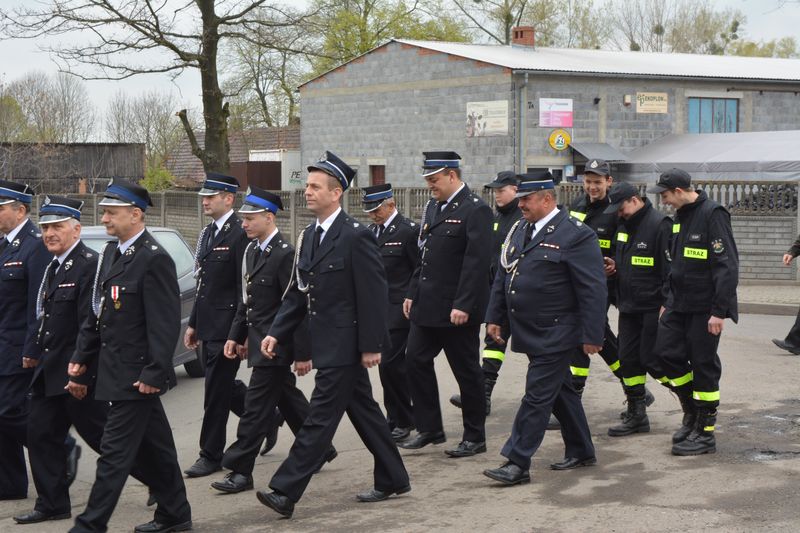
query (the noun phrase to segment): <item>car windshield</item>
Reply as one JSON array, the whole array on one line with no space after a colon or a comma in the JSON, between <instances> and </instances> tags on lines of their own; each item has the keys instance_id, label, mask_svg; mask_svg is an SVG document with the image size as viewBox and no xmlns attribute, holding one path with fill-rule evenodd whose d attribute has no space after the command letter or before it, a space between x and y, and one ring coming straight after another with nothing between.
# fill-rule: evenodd
<instances>
[{"instance_id":1,"label":"car windshield","mask_svg":"<svg viewBox=\"0 0 800 533\"><path fill-rule=\"evenodd\" d=\"M156 230L149 230L170 255L175 263L177 276L180 278L186 275L192 270L194 262L193 255L181 237L177 234L170 231ZM82 236L82 241L88 246L97 252L101 252L106 243L110 238L106 235L99 236L92 235L88 236Z\"/></svg>"}]
</instances>

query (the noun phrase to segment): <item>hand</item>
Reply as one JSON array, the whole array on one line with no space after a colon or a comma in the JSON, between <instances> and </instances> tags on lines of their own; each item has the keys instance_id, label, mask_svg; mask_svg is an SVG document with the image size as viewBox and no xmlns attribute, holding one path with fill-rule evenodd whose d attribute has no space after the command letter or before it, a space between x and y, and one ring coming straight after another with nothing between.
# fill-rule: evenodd
<instances>
[{"instance_id":1,"label":"hand","mask_svg":"<svg viewBox=\"0 0 800 533\"><path fill-rule=\"evenodd\" d=\"M451 310L450 319L451 323L457 326L463 325L467 323L469 319L469 314L455 308Z\"/></svg>"},{"instance_id":2,"label":"hand","mask_svg":"<svg viewBox=\"0 0 800 533\"><path fill-rule=\"evenodd\" d=\"M27 369L28 368L33 368L37 366L39 361L35 358L23 357L22 360L22 367Z\"/></svg>"},{"instance_id":3,"label":"hand","mask_svg":"<svg viewBox=\"0 0 800 533\"><path fill-rule=\"evenodd\" d=\"M294 371L297 375L301 377L309 373L312 369L312 361L294 361Z\"/></svg>"},{"instance_id":4,"label":"hand","mask_svg":"<svg viewBox=\"0 0 800 533\"><path fill-rule=\"evenodd\" d=\"M63 388L66 390L74 397L79 400L85 398L88 392L88 386L69 381L67 385Z\"/></svg>"},{"instance_id":5,"label":"hand","mask_svg":"<svg viewBox=\"0 0 800 533\"><path fill-rule=\"evenodd\" d=\"M276 354L275 351L278 341L275 337L267 336L262 340L261 347L261 351L264 356L269 359L274 358Z\"/></svg>"},{"instance_id":6,"label":"hand","mask_svg":"<svg viewBox=\"0 0 800 533\"><path fill-rule=\"evenodd\" d=\"M248 355L248 348L247 344L239 344L241 345L237 345L236 351L240 359L244 360L247 359Z\"/></svg>"},{"instance_id":7,"label":"hand","mask_svg":"<svg viewBox=\"0 0 800 533\"><path fill-rule=\"evenodd\" d=\"M402 306L403 313L406 319L410 319L410 313L412 306L413 302L411 299L405 298L403 304L403 308Z\"/></svg>"},{"instance_id":8,"label":"hand","mask_svg":"<svg viewBox=\"0 0 800 533\"><path fill-rule=\"evenodd\" d=\"M717 336L721 334L724 324L724 319L722 318L716 317L712 315L709 319L708 324L708 332L713 335Z\"/></svg>"},{"instance_id":9,"label":"hand","mask_svg":"<svg viewBox=\"0 0 800 533\"><path fill-rule=\"evenodd\" d=\"M153 394L160 392L160 389L156 387L148 385L140 381L138 381L133 384L134 387L138 388L139 393L148 395Z\"/></svg>"},{"instance_id":10,"label":"hand","mask_svg":"<svg viewBox=\"0 0 800 533\"><path fill-rule=\"evenodd\" d=\"M369 369L380 364L381 360L381 353L377 353L363 352L362 355L362 366Z\"/></svg>"},{"instance_id":11,"label":"hand","mask_svg":"<svg viewBox=\"0 0 800 533\"><path fill-rule=\"evenodd\" d=\"M77 377L85 373L87 369L86 365L78 363L69 363L68 368L68 375L72 377Z\"/></svg>"},{"instance_id":12,"label":"hand","mask_svg":"<svg viewBox=\"0 0 800 533\"><path fill-rule=\"evenodd\" d=\"M195 329L191 327L187 327L184 337L184 345L189 349L196 349L199 344L197 338Z\"/></svg>"},{"instance_id":13,"label":"hand","mask_svg":"<svg viewBox=\"0 0 800 533\"><path fill-rule=\"evenodd\" d=\"M223 351L224 356L229 359L235 359L239 356L237 352L239 345L233 340L227 340L224 346Z\"/></svg>"},{"instance_id":14,"label":"hand","mask_svg":"<svg viewBox=\"0 0 800 533\"><path fill-rule=\"evenodd\" d=\"M602 345L583 344L583 350L586 355L590 355L600 353L598 352L602 349Z\"/></svg>"},{"instance_id":15,"label":"hand","mask_svg":"<svg viewBox=\"0 0 800 533\"><path fill-rule=\"evenodd\" d=\"M614 259L608 257L604 257L604 269L606 277L610 277L616 274L616 265Z\"/></svg>"},{"instance_id":16,"label":"hand","mask_svg":"<svg viewBox=\"0 0 800 533\"><path fill-rule=\"evenodd\" d=\"M794 258L791 254L787 253L783 255L783 264L787 266L790 266Z\"/></svg>"},{"instance_id":17,"label":"hand","mask_svg":"<svg viewBox=\"0 0 800 533\"><path fill-rule=\"evenodd\" d=\"M496 324L487 324L486 329L486 333L498 344L503 345L506 341L501 336L501 327Z\"/></svg>"}]
</instances>

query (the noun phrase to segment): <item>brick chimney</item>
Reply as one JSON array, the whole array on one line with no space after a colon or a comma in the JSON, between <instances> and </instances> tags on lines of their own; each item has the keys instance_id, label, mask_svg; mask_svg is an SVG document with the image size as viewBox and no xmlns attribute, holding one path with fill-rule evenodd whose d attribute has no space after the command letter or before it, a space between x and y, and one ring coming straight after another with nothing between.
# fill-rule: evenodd
<instances>
[{"instance_id":1,"label":"brick chimney","mask_svg":"<svg viewBox=\"0 0 800 533\"><path fill-rule=\"evenodd\" d=\"M535 47L535 31L533 26L520 26L512 28L512 45L516 46Z\"/></svg>"}]
</instances>

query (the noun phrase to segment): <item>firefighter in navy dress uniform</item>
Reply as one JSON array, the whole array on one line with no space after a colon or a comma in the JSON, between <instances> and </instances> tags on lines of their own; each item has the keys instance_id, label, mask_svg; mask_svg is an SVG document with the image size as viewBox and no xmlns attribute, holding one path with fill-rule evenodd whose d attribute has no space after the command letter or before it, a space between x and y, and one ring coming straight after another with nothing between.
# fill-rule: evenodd
<instances>
[{"instance_id":1,"label":"firefighter in navy dress uniform","mask_svg":"<svg viewBox=\"0 0 800 533\"><path fill-rule=\"evenodd\" d=\"M388 316L388 325L390 336L390 344L383 352L379 370L384 393L384 404L387 414L387 418L394 441L401 441L407 438L414 426L412 404L406 369L406 350L410 324L407 318L403 315L402 306L412 276L419 260L417 241L419 230L416 224L398 212L394 198L391 183L363 188L363 209L374 222L367 228L375 233L380 249L389 287Z\"/></svg>"},{"instance_id":2,"label":"firefighter in navy dress uniform","mask_svg":"<svg viewBox=\"0 0 800 533\"><path fill-rule=\"evenodd\" d=\"M445 442L434 359L443 350L458 385L462 403L462 420L464 429L460 443L455 448L444 451L451 457L466 457L485 452L485 424L486 412L483 374L480 365L480 329L488 300L491 254L486 253L487 244L491 242L492 211L461 179L460 156L454 152L424 152L423 174L433 197L426 206L420 231L421 258L404 303L404 312L411 321L407 352L407 366L418 433L410 439L399 443L402 448L413 449Z\"/></svg>"},{"instance_id":3,"label":"firefighter in navy dress uniform","mask_svg":"<svg viewBox=\"0 0 800 533\"><path fill-rule=\"evenodd\" d=\"M28 480L23 448L26 442L28 408L28 393L33 369L23 367L23 358L37 358L39 354L36 341L38 324L36 317L36 299L44 271L52 257L43 244L38 229L29 218L30 207L33 199L33 193L29 185L0 179L0 233L5 235L0 240L0 300L2 308L0 315L0 458L0 500L26 499Z\"/></svg>"},{"instance_id":4,"label":"firefighter in navy dress uniform","mask_svg":"<svg viewBox=\"0 0 800 533\"><path fill-rule=\"evenodd\" d=\"M99 205L103 208L102 222L108 234L117 238L106 244L95 275L92 300L94 315L83 323L69 368L69 377L78 377L86 372L87 365L98 364L95 399L110 402L95 478L86 508L76 519L72 532L105 531L129 474L135 466L157 503L153 521L134 527L137 533L184 531L192 528L191 511L178 461L171 428L159 396L177 384L171 357L180 334L180 295L174 261L145 228L145 211L152 203L147 189L122 179L115 179L110 182Z\"/></svg>"},{"instance_id":5,"label":"firefighter in navy dress uniform","mask_svg":"<svg viewBox=\"0 0 800 533\"><path fill-rule=\"evenodd\" d=\"M502 269L496 276L486 317L487 333L502 345L501 326L507 320L510 324L513 351L527 354L529 362L524 396L514 421L511 434L500 453L508 460L501 467L484 471L487 477L508 485L529 482L531 459L543 440L550 413L554 413L561 422L561 431L565 446L565 460L551 465L553 470L564 470L596 464L595 452L580 396L574 388L569 366L576 345L589 354L597 352L602 344L607 295L602 255L596 241L596 235L590 228L557 208L553 179L549 172L521 175L517 194L524 221L520 221L508 236L502 255Z\"/></svg>"}]
</instances>

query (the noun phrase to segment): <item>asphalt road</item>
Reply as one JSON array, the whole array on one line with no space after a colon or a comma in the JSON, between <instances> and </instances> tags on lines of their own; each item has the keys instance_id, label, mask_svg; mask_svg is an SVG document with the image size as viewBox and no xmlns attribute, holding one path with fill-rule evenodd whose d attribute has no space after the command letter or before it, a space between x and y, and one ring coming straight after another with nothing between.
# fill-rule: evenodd
<instances>
[{"instance_id":1,"label":"asphalt road","mask_svg":"<svg viewBox=\"0 0 800 533\"><path fill-rule=\"evenodd\" d=\"M413 491L377 504L357 504L354 493L372 486L371 458L345 418L334 440L340 456L312 480L292 519L284 520L256 500L253 490L237 495L222 495L208 486L223 474L186 481L196 532L310 531L604 531L799 531L800 525L800 359L775 349L769 339L784 336L795 319L787 316L743 315L738 326L726 321L720 352L723 363L722 402L717 427L718 452L714 455L682 458L670 455L670 436L680 423L679 403L669 392L651 380L649 385L657 400L649 410L652 431L648 434L612 439L605 434L624 407L621 388L599 358L594 359L584 400L598 455L598 466L563 472L550 471L546 465L562 458L561 434L549 432L534 460L531 484L514 487L499 487L480 473L504 460L497 454L508 435L523 390L525 357L508 356L494 395L493 412L487 421L488 453L471 458L449 459L442 451L460 440L460 412L446 401L457 388L443 357L438 358L437 365L448 443L413 452L401 451L411 476ZM189 378L179 369L179 386L164 397L183 469L195 461L202 410L202 381ZM146 488L131 479L124 491L110 525L110 531L131 531L134 525L150 520L153 512L145 507ZM27 526L16 525L10 517L33 507L35 491L32 485L28 501L0 502L0 531L56 532L69 529L70 520ZM293 442L291 433L283 428L277 447L267 456L258 458L254 472L256 488L263 488ZM95 455L85 446L77 480L72 488L73 514L81 512L93 481ZM370 371L377 398L381 396L377 370ZM308 394L314 385L308 376L299 381ZM232 417L228 427L230 439L234 437L237 419ZM246 379L249 372L242 368L238 377Z\"/></svg>"}]
</instances>

